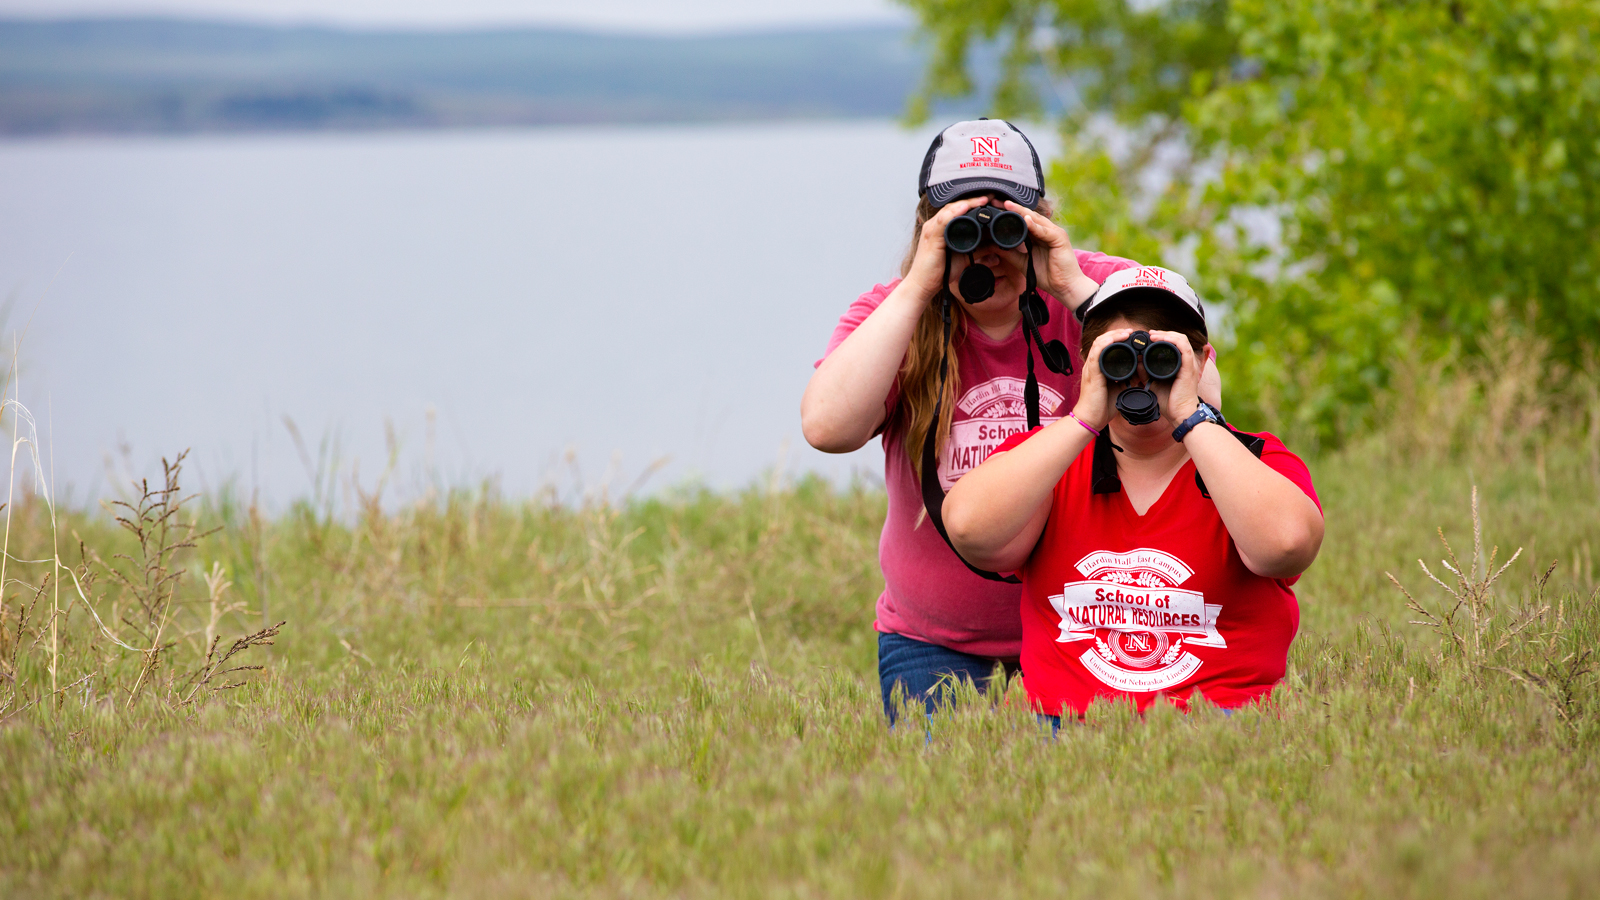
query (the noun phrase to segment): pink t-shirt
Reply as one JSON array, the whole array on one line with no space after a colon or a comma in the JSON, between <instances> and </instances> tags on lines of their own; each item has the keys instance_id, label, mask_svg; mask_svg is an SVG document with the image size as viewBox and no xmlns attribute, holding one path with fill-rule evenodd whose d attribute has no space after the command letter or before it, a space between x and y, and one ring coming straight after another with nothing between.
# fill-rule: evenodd
<instances>
[{"instance_id":1,"label":"pink t-shirt","mask_svg":"<svg viewBox=\"0 0 1600 900\"><path fill-rule=\"evenodd\" d=\"M968 571L926 519L916 527L922 509L921 490L908 459L901 433L884 433L888 513L879 544L880 565L887 583L877 602L875 629L981 656L1015 658L1021 648L1020 586L988 581ZM976 328L968 328L966 340L954 348L962 389L954 410L950 438L940 455L939 476L946 490L1011 435L1027 430L1024 396L1027 352L1020 324L1006 339L995 341ZM1062 377L1045 367L1035 348L1035 372L1039 382L1041 423L1049 424L1074 407L1078 394L1080 325L1064 305L1046 296L1051 321L1041 330L1044 340L1062 340L1071 351L1074 375ZM839 319L824 356L832 352L872 313L898 284L897 280L861 295ZM1135 261L1076 250L1080 268L1098 283L1117 270L1139 265ZM899 392L897 384L885 399L887 418L892 419Z\"/></svg>"}]
</instances>

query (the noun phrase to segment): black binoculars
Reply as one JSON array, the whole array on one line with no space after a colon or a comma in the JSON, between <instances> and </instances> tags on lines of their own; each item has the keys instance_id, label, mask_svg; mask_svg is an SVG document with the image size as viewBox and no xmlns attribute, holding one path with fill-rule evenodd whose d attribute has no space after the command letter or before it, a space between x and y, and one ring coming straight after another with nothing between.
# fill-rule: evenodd
<instances>
[{"instance_id":1,"label":"black binoculars","mask_svg":"<svg viewBox=\"0 0 1600 900\"><path fill-rule=\"evenodd\" d=\"M1023 243L1027 234L1026 222L1021 215L994 205L985 205L973 208L948 222L945 231L945 240L950 251L963 254L973 252L988 238L1000 248L1009 250Z\"/></svg>"},{"instance_id":2,"label":"black binoculars","mask_svg":"<svg viewBox=\"0 0 1600 900\"><path fill-rule=\"evenodd\" d=\"M1135 375L1142 361L1149 380L1164 381L1175 378L1182 366L1182 353L1175 344L1162 340L1153 340L1148 332L1139 329L1122 341L1108 345L1102 350L1099 360L1100 368L1107 381L1114 384L1130 381ZM1141 425L1156 421L1160 416L1159 402L1155 394L1146 387L1127 387L1118 395L1115 405L1120 414L1132 425Z\"/></svg>"},{"instance_id":3,"label":"black binoculars","mask_svg":"<svg viewBox=\"0 0 1600 900\"><path fill-rule=\"evenodd\" d=\"M1171 342L1153 340L1148 332L1139 329L1124 340L1106 346L1100 354L1099 363L1102 372L1109 382L1123 382L1133 379L1141 361L1150 380L1163 381L1175 378L1181 368L1182 358L1179 348Z\"/></svg>"}]
</instances>

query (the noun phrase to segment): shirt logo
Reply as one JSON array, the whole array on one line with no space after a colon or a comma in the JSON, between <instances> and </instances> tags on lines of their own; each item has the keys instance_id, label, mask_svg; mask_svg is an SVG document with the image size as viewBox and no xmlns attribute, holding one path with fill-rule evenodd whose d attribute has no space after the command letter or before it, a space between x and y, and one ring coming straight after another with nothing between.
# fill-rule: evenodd
<instances>
[{"instance_id":1,"label":"shirt logo","mask_svg":"<svg viewBox=\"0 0 1600 900\"><path fill-rule=\"evenodd\" d=\"M1094 642L1079 658L1089 672L1106 685L1126 692L1149 692L1172 688L1195 676L1203 662L1184 648L1191 645L1225 648L1227 644L1215 627L1223 605L1206 603L1203 593L1178 588L1194 574L1183 561L1163 551L1143 548L1123 553L1099 551L1087 555L1074 566L1085 580L1063 584L1062 593L1047 598L1061 617L1059 643Z\"/></svg>"},{"instance_id":2,"label":"shirt logo","mask_svg":"<svg viewBox=\"0 0 1600 900\"><path fill-rule=\"evenodd\" d=\"M949 439L939 461L940 484L947 492L958 479L982 463L993 450L1010 437L1027 429L1024 379L1006 376L985 381L964 392L956 404L957 410L969 418L953 421ZM1052 415L1066 398L1048 385L1039 384L1041 424L1049 424L1060 417Z\"/></svg>"}]
</instances>

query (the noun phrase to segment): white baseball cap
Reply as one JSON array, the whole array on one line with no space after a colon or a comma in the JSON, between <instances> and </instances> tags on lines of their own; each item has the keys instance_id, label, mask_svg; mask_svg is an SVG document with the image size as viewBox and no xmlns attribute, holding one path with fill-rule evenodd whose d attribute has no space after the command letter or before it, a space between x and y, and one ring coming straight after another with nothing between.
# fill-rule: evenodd
<instances>
[{"instance_id":1,"label":"white baseball cap","mask_svg":"<svg viewBox=\"0 0 1600 900\"><path fill-rule=\"evenodd\" d=\"M1205 313L1201 300L1183 276L1164 268L1153 266L1140 266L1122 269L1115 272L1102 283L1098 290L1078 307L1075 314L1081 324L1091 312L1105 307L1114 301L1141 294L1156 294L1177 299L1192 315L1201 332L1208 334Z\"/></svg>"},{"instance_id":2,"label":"white baseball cap","mask_svg":"<svg viewBox=\"0 0 1600 900\"><path fill-rule=\"evenodd\" d=\"M1046 191L1039 156L1025 135L1005 120L987 118L955 123L942 131L935 137L926 154L919 179L918 194L925 195L936 209L959 197L985 191L995 191L1030 209L1035 208Z\"/></svg>"}]
</instances>

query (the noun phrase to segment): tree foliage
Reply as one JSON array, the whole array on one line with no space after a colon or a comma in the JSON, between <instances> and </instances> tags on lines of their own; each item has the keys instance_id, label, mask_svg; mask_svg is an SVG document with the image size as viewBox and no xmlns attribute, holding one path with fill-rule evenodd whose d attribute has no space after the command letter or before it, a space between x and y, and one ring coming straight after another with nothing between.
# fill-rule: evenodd
<instances>
[{"instance_id":1,"label":"tree foliage","mask_svg":"<svg viewBox=\"0 0 1600 900\"><path fill-rule=\"evenodd\" d=\"M1228 404L1333 440L1361 425L1399 360L1496 353L1492 335L1528 328L1550 343L1554 359L1572 365L1591 357L1590 339L1600 331L1600 8L1594 0L1143 0L909 0L935 50L924 92L930 98L971 89L963 75L968 48L983 42L1001 43L1007 68L992 99L998 116L1037 113L1052 99L1060 112L1065 150L1051 173L1051 189L1078 244L1190 269L1206 298L1226 306Z\"/></svg>"}]
</instances>

